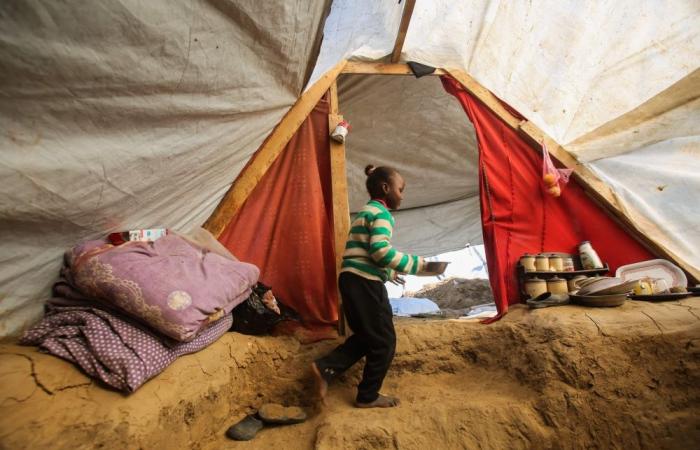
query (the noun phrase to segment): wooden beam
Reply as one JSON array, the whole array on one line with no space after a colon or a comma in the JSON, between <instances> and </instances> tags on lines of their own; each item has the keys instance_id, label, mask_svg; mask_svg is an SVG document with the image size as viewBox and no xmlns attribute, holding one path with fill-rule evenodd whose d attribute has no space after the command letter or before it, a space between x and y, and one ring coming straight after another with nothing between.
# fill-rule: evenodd
<instances>
[{"instance_id":1,"label":"wooden beam","mask_svg":"<svg viewBox=\"0 0 700 450\"><path fill-rule=\"evenodd\" d=\"M336 260L335 273L338 314L338 322L337 327L339 335L346 336L348 328L342 306L342 297L340 293L338 284L345 244L349 230L349 212L345 157L345 145L329 138L329 145L331 172L331 180L333 211L334 245L334 251ZM338 113L339 107L337 79L329 86L329 114L328 119L329 133L344 119Z\"/></svg>"},{"instance_id":2,"label":"wooden beam","mask_svg":"<svg viewBox=\"0 0 700 450\"><path fill-rule=\"evenodd\" d=\"M301 96L271 133L238 176L214 211L203 226L217 238L235 215L261 179L277 158L304 121L341 72L347 61L343 60L325 74L311 87L305 92Z\"/></svg>"},{"instance_id":3,"label":"wooden beam","mask_svg":"<svg viewBox=\"0 0 700 450\"><path fill-rule=\"evenodd\" d=\"M448 68L447 72L463 85L465 89L477 98L503 121L508 126L521 134L535 151L540 152L542 143L546 144L548 150L565 168L574 169L573 176L586 193L608 213L613 219L652 253L662 258L668 259L674 262L690 275L696 283L700 278L700 271L681 260L678 256L660 243L652 239L630 218L631 214L627 213L628 208L619 199L614 191L584 164L579 161L569 152L531 122L519 119L509 112L494 95L465 72Z\"/></svg>"},{"instance_id":4,"label":"wooden beam","mask_svg":"<svg viewBox=\"0 0 700 450\"><path fill-rule=\"evenodd\" d=\"M465 72L457 70L447 70L451 75L493 112L509 127L523 135L535 150L540 151L542 143L546 144L549 151L563 166L574 170L574 176L585 189L596 193L596 196L603 196L606 202L614 206L614 210L621 210L622 206L607 184L600 179L584 165L531 122L517 118L507 110L496 96Z\"/></svg>"},{"instance_id":5,"label":"wooden beam","mask_svg":"<svg viewBox=\"0 0 700 450\"><path fill-rule=\"evenodd\" d=\"M623 210L623 206L612 189L587 167L547 135L531 122L527 121L522 121L519 126L519 130L535 149L541 149L541 145L545 144L550 154L556 158L564 167L574 170L574 176L580 184L584 185L586 190L590 192L597 198L612 206L613 210L626 216Z\"/></svg>"},{"instance_id":6,"label":"wooden beam","mask_svg":"<svg viewBox=\"0 0 700 450\"><path fill-rule=\"evenodd\" d=\"M406 0L404 7L401 21L393 50L391 60L392 63L396 63L399 61L402 49L415 5L415 0Z\"/></svg>"},{"instance_id":7,"label":"wooden beam","mask_svg":"<svg viewBox=\"0 0 700 450\"><path fill-rule=\"evenodd\" d=\"M396 64L353 61L348 61L342 72L344 74L355 74L378 75L414 75L410 68L407 64L401 63ZM441 69L436 69L431 75L443 75L447 72Z\"/></svg>"},{"instance_id":8,"label":"wooden beam","mask_svg":"<svg viewBox=\"0 0 700 450\"><path fill-rule=\"evenodd\" d=\"M329 99L330 115L337 115L339 110L338 101L338 97L337 80L334 80L329 89ZM329 128L329 132L333 130L335 128Z\"/></svg>"},{"instance_id":9,"label":"wooden beam","mask_svg":"<svg viewBox=\"0 0 700 450\"><path fill-rule=\"evenodd\" d=\"M345 144L330 139L331 183L332 183L333 217L334 234L336 265L336 280L340 273L342 259L350 226L350 218L347 183L346 168L346 159ZM347 329L344 316L342 312L342 299L338 291L339 320L338 323L338 330L340 335L345 335ZM343 120L343 116L336 114L329 114L329 130L333 130L339 122ZM337 110L337 104L334 106L331 102L331 110Z\"/></svg>"},{"instance_id":10,"label":"wooden beam","mask_svg":"<svg viewBox=\"0 0 700 450\"><path fill-rule=\"evenodd\" d=\"M479 83L467 73L459 70L447 69L447 72L464 86L466 90L476 97L511 128L518 131L521 120L512 115L502 104L499 99Z\"/></svg>"}]
</instances>

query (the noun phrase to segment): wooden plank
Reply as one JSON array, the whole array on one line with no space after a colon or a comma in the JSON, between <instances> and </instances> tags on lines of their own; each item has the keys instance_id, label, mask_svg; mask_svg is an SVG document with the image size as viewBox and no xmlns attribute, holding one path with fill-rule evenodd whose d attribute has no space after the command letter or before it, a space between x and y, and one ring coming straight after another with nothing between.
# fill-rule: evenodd
<instances>
[{"instance_id":1,"label":"wooden plank","mask_svg":"<svg viewBox=\"0 0 700 450\"><path fill-rule=\"evenodd\" d=\"M505 124L525 137L535 151L541 151L541 144L545 143L551 155L555 157L563 166L574 170L574 176L585 189L595 192L596 196L600 196L617 211L622 209L619 201L609 187L584 165L531 122L517 118L506 109L497 97L466 73L462 71L448 69L449 74L462 84L466 90L476 97L502 120Z\"/></svg>"},{"instance_id":2,"label":"wooden plank","mask_svg":"<svg viewBox=\"0 0 700 450\"><path fill-rule=\"evenodd\" d=\"M345 242L348 233L349 223L349 212L347 186L345 167L345 148L344 143L338 143L330 138L329 145L331 168L331 173L333 212L334 244L334 251L336 259L335 270L336 289L338 313L338 333L342 336L346 335L348 328L342 306L342 299L338 284ZM339 106L337 80L330 85L329 92L329 108L330 112L328 117L329 133L333 130L339 122L343 120L342 116L338 115Z\"/></svg>"},{"instance_id":3,"label":"wooden plank","mask_svg":"<svg viewBox=\"0 0 700 450\"><path fill-rule=\"evenodd\" d=\"M356 61L348 61L342 72L344 74L355 74L378 75L414 75L409 66L403 63L380 63ZM436 69L431 75L443 75L447 73L442 69Z\"/></svg>"},{"instance_id":4,"label":"wooden plank","mask_svg":"<svg viewBox=\"0 0 700 450\"><path fill-rule=\"evenodd\" d=\"M563 166L574 170L573 174L575 178L580 184L584 185L596 196L613 206L614 211L622 212L623 206L612 189L592 172L588 167L581 163L577 159L531 122L527 121L522 121L519 127L521 133L530 143L536 149L540 149L543 142L546 145L549 153L557 159Z\"/></svg>"},{"instance_id":5,"label":"wooden plank","mask_svg":"<svg viewBox=\"0 0 700 450\"><path fill-rule=\"evenodd\" d=\"M343 60L327 72L310 88L305 92L301 96L276 127L253 156L247 166L243 169L209 218L202 226L216 237L220 235L244 203L255 187L280 154L290 140L321 98L327 91L344 67L347 61Z\"/></svg>"},{"instance_id":6,"label":"wooden plank","mask_svg":"<svg viewBox=\"0 0 700 450\"><path fill-rule=\"evenodd\" d=\"M501 103L497 97L479 83L472 77L464 71L451 69L446 69L447 72L464 86L466 90L476 97L510 127L518 131L521 120L512 115Z\"/></svg>"},{"instance_id":7,"label":"wooden plank","mask_svg":"<svg viewBox=\"0 0 700 450\"><path fill-rule=\"evenodd\" d=\"M401 21L393 50L391 60L392 63L396 63L399 61L402 49L415 5L415 0L406 0Z\"/></svg>"},{"instance_id":8,"label":"wooden plank","mask_svg":"<svg viewBox=\"0 0 700 450\"><path fill-rule=\"evenodd\" d=\"M338 115L338 104L338 97L337 80L334 80L329 89L329 94L330 100L329 98L330 114ZM334 130L331 127L330 131Z\"/></svg>"},{"instance_id":9,"label":"wooden plank","mask_svg":"<svg viewBox=\"0 0 700 450\"><path fill-rule=\"evenodd\" d=\"M541 144L545 143L550 154L566 168L574 169L573 176L588 195L607 212L610 217L653 254L672 261L684 270L690 277L692 282L697 282L700 278L700 271L681 260L678 256L660 243L650 238L631 218L626 208L611 188L586 166L580 162L569 152L531 122L519 119L509 112L494 95L465 72L458 70L447 69L447 72L463 85L465 89L477 98L503 121L507 125L521 134L535 151L541 152Z\"/></svg>"},{"instance_id":10,"label":"wooden plank","mask_svg":"<svg viewBox=\"0 0 700 450\"><path fill-rule=\"evenodd\" d=\"M331 178L332 186L334 235L336 264L336 280L340 273L343 254L350 226L350 218L347 183L346 168L346 159L345 144L330 139ZM339 334L345 335L347 329L344 316L342 313L342 299L338 291L339 320L338 322ZM329 130L333 130L338 123L343 120L343 116L335 114L329 114Z\"/></svg>"}]
</instances>

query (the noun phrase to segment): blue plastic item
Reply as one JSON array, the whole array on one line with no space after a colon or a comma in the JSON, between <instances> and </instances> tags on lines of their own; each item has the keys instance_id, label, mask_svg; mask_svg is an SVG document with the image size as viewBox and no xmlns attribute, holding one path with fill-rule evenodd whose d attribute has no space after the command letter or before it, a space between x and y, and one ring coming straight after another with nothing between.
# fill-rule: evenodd
<instances>
[{"instance_id":1,"label":"blue plastic item","mask_svg":"<svg viewBox=\"0 0 700 450\"><path fill-rule=\"evenodd\" d=\"M438 305L430 299L424 298L400 297L402 298L389 298L393 313L396 316L409 316L413 314L421 314L438 312L440 309Z\"/></svg>"}]
</instances>

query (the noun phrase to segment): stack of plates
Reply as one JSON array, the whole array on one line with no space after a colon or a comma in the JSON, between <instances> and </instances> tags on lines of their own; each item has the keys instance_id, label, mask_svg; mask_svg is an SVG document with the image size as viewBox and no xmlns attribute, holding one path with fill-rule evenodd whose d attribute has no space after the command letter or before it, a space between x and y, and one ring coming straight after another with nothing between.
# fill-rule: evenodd
<instances>
[{"instance_id":1,"label":"stack of plates","mask_svg":"<svg viewBox=\"0 0 700 450\"><path fill-rule=\"evenodd\" d=\"M578 295L603 295L626 294L632 292L639 282L637 279L626 281L617 277L594 277L582 282L579 289L576 293Z\"/></svg>"},{"instance_id":2,"label":"stack of plates","mask_svg":"<svg viewBox=\"0 0 700 450\"><path fill-rule=\"evenodd\" d=\"M609 307L620 306L625 302L628 293L632 292L639 282L638 280L624 281L623 279L615 277L594 277L582 282L578 291L574 294L570 295L572 302L587 306L602 307Z\"/></svg>"}]
</instances>

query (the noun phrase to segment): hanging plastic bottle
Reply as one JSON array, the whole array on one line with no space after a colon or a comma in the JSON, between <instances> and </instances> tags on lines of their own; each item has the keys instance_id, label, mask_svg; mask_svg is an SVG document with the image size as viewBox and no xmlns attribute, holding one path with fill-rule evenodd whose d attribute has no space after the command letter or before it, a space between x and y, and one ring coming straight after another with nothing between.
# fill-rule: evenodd
<instances>
[{"instance_id":1,"label":"hanging plastic bottle","mask_svg":"<svg viewBox=\"0 0 700 450\"><path fill-rule=\"evenodd\" d=\"M582 241L579 246L579 250L581 261L582 267L585 269L594 269L603 268L603 264L600 258L595 250L594 250L589 241Z\"/></svg>"}]
</instances>

